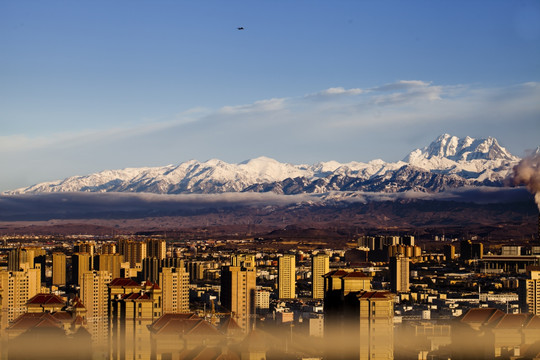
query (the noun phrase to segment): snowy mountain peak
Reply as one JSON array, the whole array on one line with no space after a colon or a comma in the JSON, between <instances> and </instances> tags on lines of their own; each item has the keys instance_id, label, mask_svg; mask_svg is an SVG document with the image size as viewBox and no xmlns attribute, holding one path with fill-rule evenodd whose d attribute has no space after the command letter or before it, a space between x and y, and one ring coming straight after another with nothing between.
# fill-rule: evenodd
<instances>
[{"instance_id":1,"label":"snowy mountain peak","mask_svg":"<svg viewBox=\"0 0 540 360\"><path fill-rule=\"evenodd\" d=\"M421 150L417 149L410 153L403 161L416 165L427 160L441 161L444 159L458 162L462 161L481 160L488 160L517 161L518 158L509 153L504 147L500 146L498 142L495 138L489 137L485 139L475 139L468 136L461 138L447 134L441 135L428 146Z\"/></svg>"},{"instance_id":2,"label":"snowy mountain peak","mask_svg":"<svg viewBox=\"0 0 540 360\"><path fill-rule=\"evenodd\" d=\"M260 156L260 157L250 159L240 162L239 165L246 165L263 166L271 164L280 164L280 162L272 158L264 156Z\"/></svg>"}]
</instances>

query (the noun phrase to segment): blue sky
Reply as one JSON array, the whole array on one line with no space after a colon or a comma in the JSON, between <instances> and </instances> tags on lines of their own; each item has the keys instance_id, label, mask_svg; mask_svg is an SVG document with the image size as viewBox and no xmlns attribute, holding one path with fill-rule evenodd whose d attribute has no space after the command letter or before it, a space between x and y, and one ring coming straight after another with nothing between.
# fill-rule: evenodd
<instances>
[{"instance_id":1,"label":"blue sky","mask_svg":"<svg viewBox=\"0 0 540 360\"><path fill-rule=\"evenodd\" d=\"M110 168L164 165L194 159L218 158L232 163L263 155L294 163L383 159L391 162L402 158L412 149L425 146L441 133L478 137L494 136L516 156L540 144L540 1L169 1L0 1L0 191Z\"/></svg>"}]
</instances>

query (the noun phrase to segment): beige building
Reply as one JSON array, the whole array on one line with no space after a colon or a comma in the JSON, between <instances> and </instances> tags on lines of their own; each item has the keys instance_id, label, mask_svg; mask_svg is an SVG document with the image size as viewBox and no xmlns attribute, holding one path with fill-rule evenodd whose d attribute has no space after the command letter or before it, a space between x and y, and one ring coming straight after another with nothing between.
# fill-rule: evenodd
<instances>
[{"instance_id":1,"label":"beige building","mask_svg":"<svg viewBox=\"0 0 540 360\"><path fill-rule=\"evenodd\" d=\"M82 274L82 278L80 292L80 298L87 311L87 317L88 329L92 336L94 343L100 346L106 346L109 334L108 317L109 313L108 302L108 285L112 280L110 272L104 271L87 271Z\"/></svg>"},{"instance_id":2,"label":"beige building","mask_svg":"<svg viewBox=\"0 0 540 360\"><path fill-rule=\"evenodd\" d=\"M2 290L2 303L1 330L4 330L10 322L27 311L26 305L29 299L40 293L41 285L41 270L39 267L35 269L28 269L24 271L0 271L0 287Z\"/></svg>"},{"instance_id":3,"label":"beige building","mask_svg":"<svg viewBox=\"0 0 540 360\"><path fill-rule=\"evenodd\" d=\"M531 314L540 315L540 270L531 270L528 275L527 279L521 279L519 283L519 299L522 312Z\"/></svg>"},{"instance_id":4,"label":"beige building","mask_svg":"<svg viewBox=\"0 0 540 360\"><path fill-rule=\"evenodd\" d=\"M8 271L17 271L26 270L34 267L35 248L20 248L20 247L11 250L8 255Z\"/></svg>"},{"instance_id":5,"label":"beige building","mask_svg":"<svg viewBox=\"0 0 540 360\"><path fill-rule=\"evenodd\" d=\"M56 252L52 254L53 265L52 268L52 285L59 286L66 286L66 256L64 253Z\"/></svg>"},{"instance_id":6,"label":"beige building","mask_svg":"<svg viewBox=\"0 0 540 360\"><path fill-rule=\"evenodd\" d=\"M371 285L372 277L365 274L365 273L351 269L340 269L338 270L334 270L324 275L324 278L325 304L333 302L342 297L352 292L368 291L372 289Z\"/></svg>"},{"instance_id":7,"label":"beige building","mask_svg":"<svg viewBox=\"0 0 540 360\"><path fill-rule=\"evenodd\" d=\"M394 359L394 330L393 326L394 308L394 294L382 291L367 291L354 294L359 308L359 355L359 359Z\"/></svg>"},{"instance_id":8,"label":"beige building","mask_svg":"<svg viewBox=\"0 0 540 360\"><path fill-rule=\"evenodd\" d=\"M256 255L250 254L236 254L231 256L231 266L239 266L247 268L252 268L256 267L255 256Z\"/></svg>"},{"instance_id":9,"label":"beige building","mask_svg":"<svg viewBox=\"0 0 540 360\"><path fill-rule=\"evenodd\" d=\"M254 258L248 257L243 258L244 254L232 257L231 262L239 266L226 266L222 268L221 279L221 305L226 309L231 312L231 316L237 323L241 327L244 332L250 331L252 326L252 322L254 318L255 310L256 276L256 268L249 265L254 265Z\"/></svg>"},{"instance_id":10,"label":"beige building","mask_svg":"<svg viewBox=\"0 0 540 360\"><path fill-rule=\"evenodd\" d=\"M278 262L278 295L280 299L292 299L296 297L295 289L296 285L296 275L295 256L290 254L285 254L287 255L280 256Z\"/></svg>"},{"instance_id":11,"label":"beige building","mask_svg":"<svg viewBox=\"0 0 540 360\"><path fill-rule=\"evenodd\" d=\"M166 241L163 239L149 239L147 240L146 241L146 247L147 257L154 257L160 260L165 259L167 250L166 245Z\"/></svg>"},{"instance_id":12,"label":"beige building","mask_svg":"<svg viewBox=\"0 0 540 360\"><path fill-rule=\"evenodd\" d=\"M326 287L324 310L324 333L326 348L326 356L331 359L394 359L394 331L393 326L394 304L394 294L384 291L358 290L362 288L370 288L370 278L360 272L337 270L325 275Z\"/></svg>"},{"instance_id":13,"label":"beige building","mask_svg":"<svg viewBox=\"0 0 540 360\"><path fill-rule=\"evenodd\" d=\"M91 256L89 257L90 265L90 270L91 270L95 269L94 264L94 256L96 253L95 249L96 245L94 241L80 241L75 244L74 249L74 253L87 253Z\"/></svg>"},{"instance_id":14,"label":"beige building","mask_svg":"<svg viewBox=\"0 0 540 360\"><path fill-rule=\"evenodd\" d=\"M255 297L255 305L256 309L269 309L270 305L270 292L265 290L256 290Z\"/></svg>"},{"instance_id":15,"label":"beige building","mask_svg":"<svg viewBox=\"0 0 540 360\"><path fill-rule=\"evenodd\" d=\"M409 258L399 254L394 257L391 257L389 266L390 270L390 275L391 291L395 293L405 292L409 292Z\"/></svg>"},{"instance_id":16,"label":"beige building","mask_svg":"<svg viewBox=\"0 0 540 360\"><path fill-rule=\"evenodd\" d=\"M162 298L161 300L162 293L160 288L155 284L147 282L131 293L126 293L111 300L111 325L110 329L111 349L111 359L115 360L136 359L151 359L151 341L150 332L148 328L152 323L162 316L161 308Z\"/></svg>"},{"instance_id":17,"label":"beige building","mask_svg":"<svg viewBox=\"0 0 540 360\"><path fill-rule=\"evenodd\" d=\"M61 311L66 305L66 301L58 296L53 294L46 294L42 293L36 295L29 299L27 303L26 302L27 313L55 313Z\"/></svg>"},{"instance_id":18,"label":"beige building","mask_svg":"<svg viewBox=\"0 0 540 360\"><path fill-rule=\"evenodd\" d=\"M133 268L137 267L137 264L141 264L143 259L147 257L147 246L146 242L127 239L120 239L118 242L118 252L124 256L124 260L130 263L130 267Z\"/></svg>"},{"instance_id":19,"label":"beige building","mask_svg":"<svg viewBox=\"0 0 540 360\"><path fill-rule=\"evenodd\" d=\"M75 244L74 249L75 252L85 253L89 253L92 257L95 253L95 242L91 241L80 241Z\"/></svg>"},{"instance_id":20,"label":"beige building","mask_svg":"<svg viewBox=\"0 0 540 360\"><path fill-rule=\"evenodd\" d=\"M188 261L187 264L187 269L190 276L190 281L195 282L206 279L208 274L208 271L213 268L213 264L208 261Z\"/></svg>"},{"instance_id":21,"label":"beige building","mask_svg":"<svg viewBox=\"0 0 540 360\"><path fill-rule=\"evenodd\" d=\"M107 271L112 275L112 279L120 278L121 274L122 264L124 261L123 255L119 254L101 254L97 256L96 266L98 270L103 271Z\"/></svg>"},{"instance_id":22,"label":"beige building","mask_svg":"<svg viewBox=\"0 0 540 360\"><path fill-rule=\"evenodd\" d=\"M159 285L162 291L163 303L162 307L164 314L169 313L185 313L189 312L189 275L183 267L174 268L170 267L163 267L159 277Z\"/></svg>"},{"instance_id":23,"label":"beige building","mask_svg":"<svg viewBox=\"0 0 540 360\"><path fill-rule=\"evenodd\" d=\"M83 274L86 272L93 270L91 261L91 257L89 253L74 253L72 256L72 282L77 285L82 286L82 282Z\"/></svg>"},{"instance_id":24,"label":"beige building","mask_svg":"<svg viewBox=\"0 0 540 360\"><path fill-rule=\"evenodd\" d=\"M103 254L114 254L117 252L116 249L116 244L112 243L104 243L106 244L102 244L101 247L100 253Z\"/></svg>"},{"instance_id":25,"label":"beige building","mask_svg":"<svg viewBox=\"0 0 540 360\"><path fill-rule=\"evenodd\" d=\"M324 275L329 272L329 256L326 254L318 254L313 256L312 261L312 297L315 299L324 299Z\"/></svg>"}]
</instances>

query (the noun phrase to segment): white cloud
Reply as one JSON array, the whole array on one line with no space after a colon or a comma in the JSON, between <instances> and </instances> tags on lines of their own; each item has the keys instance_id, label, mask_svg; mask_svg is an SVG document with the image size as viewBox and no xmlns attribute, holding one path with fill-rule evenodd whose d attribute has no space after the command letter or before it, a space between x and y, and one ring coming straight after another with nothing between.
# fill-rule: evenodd
<instances>
[{"instance_id":1,"label":"white cloud","mask_svg":"<svg viewBox=\"0 0 540 360\"><path fill-rule=\"evenodd\" d=\"M408 90L428 87L432 83L418 80L402 80L397 82L370 89L372 91L390 92L393 91Z\"/></svg>"},{"instance_id":2,"label":"white cloud","mask_svg":"<svg viewBox=\"0 0 540 360\"><path fill-rule=\"evenodd\" d=\"M233 106L225 106L220 109L217 113L230 114L237 114L258 113L262 112L275 111L283 109L286 101L286 99L282 98L271 98L273 99L263 100L257 101L252 104L241 105Z\"/></svg>"},{"instance_id":3,"label":"white cloud","mask_svg":"<svg viewBox=\"0 0 540 360\"><path fill-rule=\"evenodd\" d=\"M306 95L305 98L311 98L319 100L327 99L332 100L339 96L350 96L363 94L367 91L359 88L346 89L342 87L334 87L315 93Z\"/></svg>"}]
</instances>

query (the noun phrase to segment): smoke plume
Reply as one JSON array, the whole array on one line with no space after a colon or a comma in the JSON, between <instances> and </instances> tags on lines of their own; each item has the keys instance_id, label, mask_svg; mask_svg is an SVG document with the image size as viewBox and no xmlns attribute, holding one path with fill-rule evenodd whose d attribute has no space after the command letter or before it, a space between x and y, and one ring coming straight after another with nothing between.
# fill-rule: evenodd
<instances>
[{"instance_id":1,"label":"smoke plume","mask_svg":"<svg viewBox=\"0 0 540 360\"><path fill-rule=\"evenodd\" d=\"M524 158L513 168L514 174L514 185L525 185L531 193L533 193L535 197L535 201L540 211L540 154L538 151L533 154Z\"/></svg>"}]
</instances>

